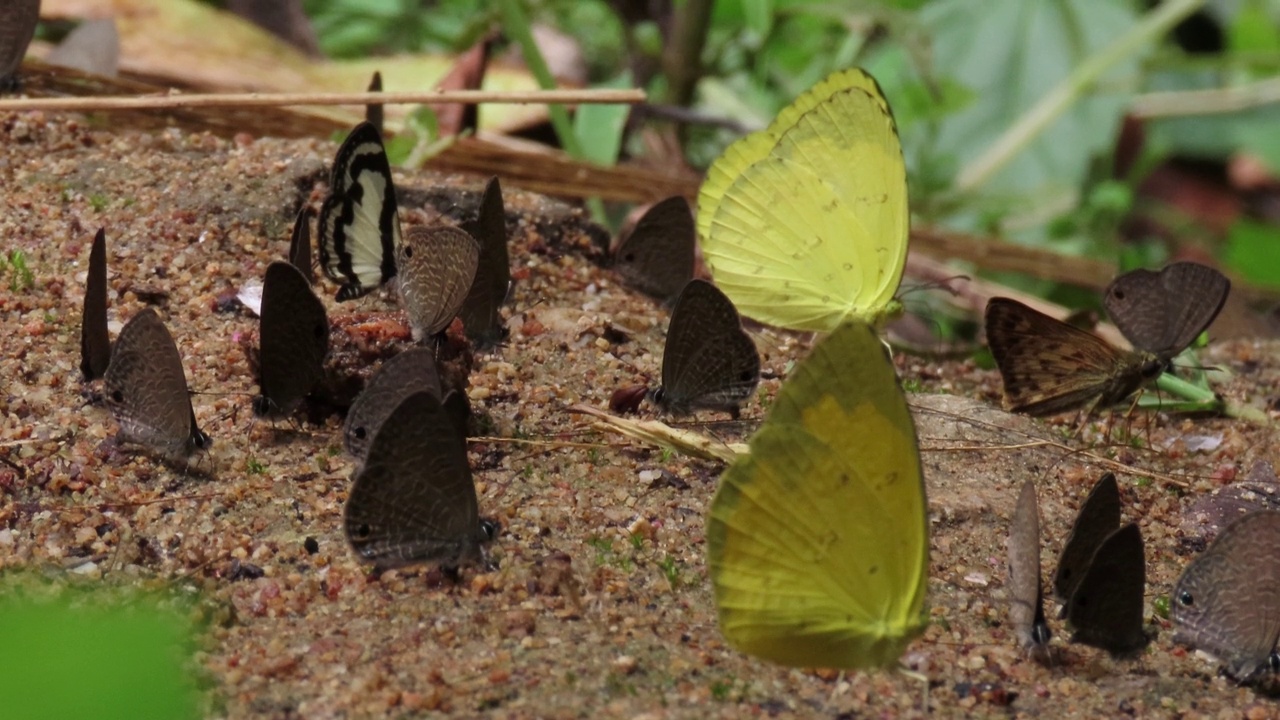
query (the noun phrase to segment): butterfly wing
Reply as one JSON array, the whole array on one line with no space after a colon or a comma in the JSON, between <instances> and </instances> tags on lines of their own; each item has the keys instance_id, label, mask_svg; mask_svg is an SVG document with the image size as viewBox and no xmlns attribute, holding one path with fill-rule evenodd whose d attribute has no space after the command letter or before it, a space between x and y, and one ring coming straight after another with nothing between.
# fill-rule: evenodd
<instances>
[{"instance_id":1,"label":"butterfly wing","mask_svg":"<svg viewBox=\"0 0 1280 720\"><path fill-rule=\"evenodd\" d=\"M423 390L403 398L375 433L362 466L357 470L343 516L347 537L358 556L382 569L418 562L435 562L456 565L479 558L480 528L477 497L467 461L465 444L439 400Z\"/></svg>"},{"instance_id":2,"label":"butterfly wing","mask_svg":"<svg viewBox=\"0 0 1280 720\"><path fill-rule=\"evenodd\" d=\"M1176 629L1174 641L1200 648L1218 657L1233 676L1243 681L1251 680L1265 670L1280 638L1280 511L1264 510L1246 515L1229 525L1204 552L1187 566L1175 585L1171 599L1171 616Z\"/></svg>"},{"instance_id":3,"label":"butterfly wing","mask_svg":"<svg viewBox=\"0 0 1280 720\"><path fill-rule=\"evenodd\" d=\"M1111 405L1138 390L1144 382L1159 375L1162 366L1147 356L1118 350L1094 335L1057 320L1009 298L993 298L987 305L985 316L987 340L1002 377L1005 409L1036 415L1048 415L1086 405Z\"/></svg>"},{"instance_id":4,"label":"butterfly wing","mask_svg":"<svg viewBox=\"0 0 1280 720\"><path fill-rule=\"evenodd\" d=\"M489 347L503 340L505 331L499 309L506 299L511 280L504 203L499 181L495 176L486 184L476 219L462 224L462 228L479 242L480 254L474 278L459 313L469 338L480 347Z\"/></svg>"},{"instance_id":5,"label":"butterfly wing","mask_svg":"<svg viewBox=\"0 0 1280 720\"><path fill-rule=\"evenodd\" d=\"M855 323L843 326L819 343L784 383L763 426L751 441L751 454L739 457L723 475L706 520L708 562L722 633L737 649L785 665L811 667L879 667L894 663L910 640L922 632L928 619L925 604L928 564L926 501L914 426L891 364L871 327Z\"/></svg>"},{"instance_id":6,"label":"butterfly wing","mask_svg":"<svg viewBox=\"0 0 1280 720\"><path fill-rule=\"evenodd\" d=\"M16 75L35 32L39 20L40 0L8 0L0 13L0 91L11 83L16 84Z\"/></svg>"},{"instance_id":7,"label":"butterfly wing","mask_svg":"<svg viewBox=\"0 0 1280 720\"><path fill-rule=\"evenodd\" d=\"M290 248L287 260L300 272L310 285L314 284L314 269L312 265L311 250L310 211L308 207L304 205L299 211L292 230Z\"/></svg>"},{"instance_id":8,"label":"butterfly wing","mask_svg":"<svg viewBox=\"0 0 1280 720\"><path fill-rule=\"evenodd\" d=\"M1026 480L1020 492L1008 537L1009 591L1011 623L1023 648L1031 652L1038 660L1045 661L1049 656L1048 642L1051 635L1044 612L1040 565L1040 542L1038 508L1034 480Z\"/></svg>"},{"instance_id":9,"label":"butterfly wing","mask_svg":"<svg viewBox=\"0 0 1280 720\"><path fill-rule=\"evenodd\" d=\"M699 227L704 257L717 283L745 315L766 323L799 330L831 331L846 317L876 322L893 311L891 304L901 278L907 247L908 217L905 167L896 126L879 86L865 72L855 69L835 73L802 95L763 132L752 134L732 144L710 169L699 195Z\"/></svg>"},{"instance_id":10,"label":"butterfly wing","mask_svg":"<svg viewBox=\"0 0 1280 720\"><path fill-rule=\"evenodd\" d=\"M643 215L615 252L614 266L627 284L664 302L676 297L694 276L695 264L695 233L693 217L687 201L682 196L672 196L652 205Z\"/></svg>"},{"instance_id":11,"label":"butterfly wing","mask_svg":"<svg viewBox=\"0 0 1280 720\"><path fill-rule=\"evenodd\" d=\"M345 450L359 460L365 457L370 440L403 398L416 392L425 391L437 398L441 397L441 384L433 352L425 348L415 347L403 351L382 363L349 409L343 430Z\"/></svg>"},{"instance_id":12,"label":"butterfly wing","mask_svg":"<svg viewBox=\"0 0 1280 720\"><path fill-rule=\"evenodd\" d=\"M711 283L701 280L692 280L686 284L673 310L663 357L662 385L654 400L663 410L676 414L685 414L697 408L735 410L752 395L759 381L760 363L758 349L742 328L740 318L731 301Z\"/></svg>"},{"instance_id":13,"label":"butterfly wing","mask_svg":"<svg viewBox=\"0 0 1280 720\"><path fill-rule=\"evenodd\" d=\"M1138 526L1130 523L1112 533L1100 545L1066 606L1066 617L1075 630L1071 640L1103 649L1114 655L1122 655L1141 649L1149 641L1142 628L1145 584L1144 546Z\"/></svg>"},{"instance_id":14,"label":"butterfly wing","mask_svg":"<svg viewBox=\"0 0 1280 720\"><path fill-rule=\"evenodd\" d=\"M1104 300L1108 315L1134 347L1153 354L1167 361L1188 347L1210 324L1220 311L1230 290L1230 282L1222 273L1208 266L1190 262L1179 262L1168 265L1157 273L1143 269L1131 271L1115 279L1106 290Z\"/></svg>"},{"instance_id":15,"label":"butterfly wing","mask_svg":"<svg viewBox=\"0 0 1280 720\"><path fill-rule=\"evenodd\" d=\"M207 441L196 425L180 355L171 335L154 311L148 308L135 315L123 328L113 350L111 361L105 373L104 386L106 402L120 426L122 439L154 448L170 459L177 460L188 456Z\"/></svg>"},{"instance_id":16,"label":"butterfly wing","mask_svg":"<svg viewBox=\"0 0 1280 720\"><path fill-rule=\"evenodd\" d=\"M298 269L288 262L276 261L269 265L265 274L260 319L260 395L254 400L254 413L262 417L280 418L290 416L323 375L323 362L329 350L329 324L323 303L313 292L308 281Z\"/></svg>"},{"instance_id":17,"label":"butterfly wing","mask_svg":"<svg viewBox=\"0 0 1280 720\"><path fill-rule=\"evenodd\" d=\"M99 229L93 241L89 261L82 317L81 348L81 361L80 366L85 382L102 377L110 363L111 349L107 313L107 277L104 229Z\"/></svg>"},{"instance_id":18,"label":"butterfly wing","mask_svg":"<svg viewBox=\"0 0 1280 720\"><path fill-rule=\"evenodd\" d=\"M1120 527L1121 513L1120 497L1115 476L1111 473L1105 473L1095 484L1082 504L1060 555L1058 565L1053 578L1054 595L1063 602L1068 602L1079 584L1102 543Z\"/></svg>"},{"instance_id":19,"label":"butterfly wing","mask_svg":"<svg viewBox=\"0 0 1280 720\"><path fill-rule=\"evenodd\" d=\"M415 341L433 336L445 329L457 315L468 294L475 276L480 252L479 245L471 235L457 227L438 225L429 227L417 226L409 230L402 245L397 250L397 264L400 269L399 292L407 313Z\"/></svg>"},{"instance_id":20,"label":"butterfly wing","mask_svg":"<svg viewBox=\"0 0 1280 720\"><path fill-rule=\"evenodd\" d=\"M380 134L384 133L384 106L379 103L371 103L366 105L366 122L370 123ZM379 71L375 71L372 76L369 84L367 88L367 92L381 92L383 89L382 77Z\"/></svg>"},{"instance_id":21,"label":"butterfly wing","mask_svg":"<svg viewBox=\"0 0 1280 720\"><path fill-rule=\"evenodd\" d=\"M373 125L363 121L353 129L339 149L334 163L330 193L322 205L318 221L320 264L326 276L342 285L337 295L339 301L349 300L367 293L396 275L395 250L402 243L394 188L390 167L380 135Z\"/></svg>"}]
</instances>

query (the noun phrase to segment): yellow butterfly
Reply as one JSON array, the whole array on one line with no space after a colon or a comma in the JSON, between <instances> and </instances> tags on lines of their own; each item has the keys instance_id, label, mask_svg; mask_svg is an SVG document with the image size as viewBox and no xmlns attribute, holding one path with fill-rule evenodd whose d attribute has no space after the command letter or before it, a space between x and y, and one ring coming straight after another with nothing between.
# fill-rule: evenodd
<instances>
[{"instance_id":1,"label":"yellow butterfly","mask_svg":"<svg viewBox=\"0 0 1280 720\"><path fill-rule=\"evenodd\" d=\"M897 661L906 645L923 631L928 617L925 602L928 566L926 501L915 428L890 362L874 331L863 323L848 323L831 333L800 363L782 387L763 426L750 441L750 454L738 458L724 473L709 512L706 529L708 561L722 632L731 644L742 651L788 666L856 668L885 666Z\"/></svg>"},{"instance_id":2,"label":"yellow butterfly","mask_svg":"<svg viewBox=\"0 0 1280 720\"><path fill-rule=\"evenodd\" d=\"M705 260L719 286L743 314L762 322L796 330L831 331L848 318L876 324L902 309L893 298L901 279L907 251L909 222L905 165L896 126L884 95L873 78L858 68L834 73L797 98L764 130L747 136L730 145L709 170L698 198L698 228Z\"/></svg>"}]
</instances>

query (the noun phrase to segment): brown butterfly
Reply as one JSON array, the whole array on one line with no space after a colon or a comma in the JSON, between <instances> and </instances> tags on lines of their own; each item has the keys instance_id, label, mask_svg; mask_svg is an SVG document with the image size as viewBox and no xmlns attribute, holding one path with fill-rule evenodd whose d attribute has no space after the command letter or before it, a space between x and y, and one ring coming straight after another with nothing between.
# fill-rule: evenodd
<instances>
[{"instance_id":1,"label":"brown butterfly","mask_svg":"<svg viewBox=\"0 0 1280 720\"><path fill-rule=\"evenodd\" d=\"M1168 364L1152 352L1119 350L1093 334L1062 322L1009 298L992 298L986 307L985 322L988 343L1003 379L1005 409L1040 416L1084 407L1087 415L1097 408L1116 404L1160 376Z\"/></svg>"}]
</instances>

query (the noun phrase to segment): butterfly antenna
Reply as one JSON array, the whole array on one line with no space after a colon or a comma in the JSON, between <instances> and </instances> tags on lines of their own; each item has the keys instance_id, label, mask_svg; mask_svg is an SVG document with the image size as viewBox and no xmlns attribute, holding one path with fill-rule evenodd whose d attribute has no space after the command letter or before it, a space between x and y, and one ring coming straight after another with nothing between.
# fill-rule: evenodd
<instances>
[{"instance_id":1,"label":"butterfly antenna","mask_svg":"<svg viewBox=\"0 0 1280 720\"><path fill-rule=\"evenodd\" d=\"M968 282L972 280L971 276L963 275L957 275L937 280L932 280L921 283L911 285L902 289L898 295L898 299L901 301L907 296L913 293L931 290L942 290L955 297L959 296L959 291L952 287L950 283L961 280Z\"/></svg>"}]
</instances>

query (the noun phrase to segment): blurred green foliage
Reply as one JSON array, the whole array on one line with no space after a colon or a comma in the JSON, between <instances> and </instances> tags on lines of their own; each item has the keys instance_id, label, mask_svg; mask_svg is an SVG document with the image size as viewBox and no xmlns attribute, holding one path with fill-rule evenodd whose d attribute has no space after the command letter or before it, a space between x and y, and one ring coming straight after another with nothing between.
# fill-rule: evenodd
<instances>
[{"instance_id":1,"label":"blurred green foliage","mask_svg":"<svg viewBox=\"0 0 1280 720\"><path fill-rule=\"evenodd\" d=\"M67 718L94 718L100 720L176 720L199 717L198 696L192 674L194 668L192 627L182 603L170 603L157 596L102 587L66 587L8 573L0 583L0 640L7 651L0 655L0 695L3 699L3 716L28 720L61 720Z\"/></svg>"},{"instance_id":2,"label":"blurred green foliage","mask_svg":"<svg viewBox=\"0 0 1280 720\"><path fill-rule=\"evenodd\" d=\"M1066 0L1034 4L1019 0L894 0L846 4L811 0L745 0L714 3L701 54L704 70L693 109L701 116L730 122L690 125L685 134L687 160L703 168L742 131L761 128L793 97L835 69L861 64L878 77L896 113L908 162L913 211L919 220L1055 248L1062 252L1114 258L1118 266L1161 261L1170 250L1152 237L1149 249L1121 253L1117 240L1121 221L1135 209L1136 187L1163 158L1178 156L1222 160L1246 152L1280 171L1280 106L1148 119L1142 154L1118 169L1114 158L1122 117L1145 93L1247 87L1280 74L1280 0L1251 0L1208 6L1196 0L1168 0L1161 4L1124 0ZM500 24L498 3L481 0L307 0L306 5L327 51L343 55L412 50L460 51ZM529 22L552 25L579 42L593 85L616 86L640 77L653 98L663 98L667 85L662 73L663 32L672 19L636 16L643 3L594 0L517 0ZM1253 280L1280 285L1280 269L1258 257L1280 240L1272 224L1257 223L1209 240L1210 249ZM577 120L574 134L583 156L602 163L640 148L627 142L625 112L591 109ZM1016 124L1055 88L1069 93L1063 109L1002 156L998 150ZM1160 12L1199 13L1172 32L1151 30L1151 18ZM1071 85L1073 73L1102 63L1095 81ZM528 29L503 28L509 39ZM691 4L672 2L678 13ZM1189 41L1192 26L1204 30ZM979 170L995 156L988 173Z\"/></svg>"}]
</instances>

